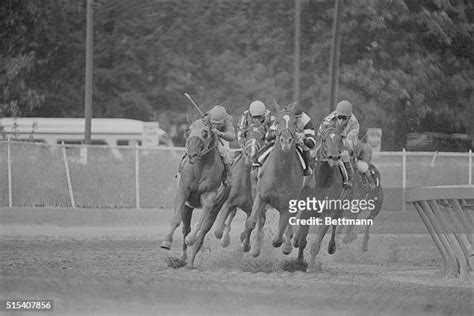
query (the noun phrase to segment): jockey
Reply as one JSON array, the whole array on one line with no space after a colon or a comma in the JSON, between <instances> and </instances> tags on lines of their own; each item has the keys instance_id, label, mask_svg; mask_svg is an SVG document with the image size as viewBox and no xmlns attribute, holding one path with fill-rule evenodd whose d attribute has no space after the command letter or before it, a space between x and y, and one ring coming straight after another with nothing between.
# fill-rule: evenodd
<instances>
[{"instance_id":1,"label":"jockey","mask_svg":"<svg viewBox=\"0 0 474 316\"><path fill-rule=\"evenodd\" d=\"M312 175L312 169L314 169L315 163L314 159L311 158L310 154L310 150L314 148L316 144L314 127L310 117L298 106L295 112L295 116L297 120L296 125L296 141L297 145L299 145L303 152L303 157L305 160L307 168L303 171L305 176Z\"/></svg>"},{"instance_id":2,"label":"jockey","mask_svg":"<svg viewBox=\"0 0 474 316\"><path fill-rule=\"evenodd\" d=\"M299 107L295 110L296 126L296 134L295 141L298 146L302 149L302 156L305 161L306 167L304 171L304 176L312 175L312 169L314 169L315 162L310 156L310 149L314 148L316 144L315 135L315 131L310 117ZM267 134L266 140L269 142L276 138L275 131L276 127L272 125L269 132Z\"/></svg>"},{"instance_id":3,"label":"jockey","mask_svg":"<svg viewBox=\"0 0 474 316\"><path fill-rule=\"evenodd\" d=\"M218 150L224 164L225 170L225 174L223 182L226 186L230 185L232 176L231 169L232 169L231 165L229 149L229 142L235 140L235 130L233 124L231 115L228 114L223 106L219 105L215 105L209 112L207 112L204 118L205 121L210 124L212 130L216 135L218 139Z\"/></svg>"},{"instance_id":4,"label":"jockey","mask_svg":"<svg viewBox=\"0 0 474 316\"><path fill-rule=\"evenodd\" d=\"M248 110L244 111L239 121L239 127L237 136L240 147L244 146L246 136L245 133L247 128L252 124L259 125L264 124L265 135L274 120L274 116L272 116L270 110L268 110L263 102L256 100L251 103Z\"/></svg>"},{"instance_id":5,"label":"jockey","mask_svg":"<svg viewBox=\"0 0 474 316\"><path fill-rule=\"evenodd\" d=\"M343 141L344 150L342 152L342 159L343 165L347 172L348 177L344 184L345 187L352 187L353 170L350 161L350 156L349 151L355 151L356 148L361 148L359 142L358 137L360 126L358 120L352 111L352 105L348 100L343 100L338 103L335 111L334 111L324 119L318 130L318 136L320 136L325 129L329 127L335 127L340 131ZM370 160L366 162L364 160L357 164L359 170L367 176L371 188L373 187L373 183L368 166ZM358 165L365 163L366 168L362 168Z\"/></svg>"}]
</instances>

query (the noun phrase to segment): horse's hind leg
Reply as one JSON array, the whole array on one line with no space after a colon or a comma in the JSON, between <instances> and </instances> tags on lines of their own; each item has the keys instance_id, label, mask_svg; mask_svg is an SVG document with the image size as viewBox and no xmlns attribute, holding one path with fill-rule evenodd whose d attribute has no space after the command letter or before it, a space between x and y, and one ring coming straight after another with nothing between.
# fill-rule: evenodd
<instances>
[{"instance_id":1,"label":"horse's hind leg","mask_svg":"<svg viewBox=\"0 0 474 316\"><path fill-rule=\"evenodd\" d=\"M370 231L370 225L367 225L363 239L361 250L365 252L368 251L368 243ZM371 212L367 218L372 220L378 215L381 210L382 203L378 201L381 199L377 200L376 206Z\"/></svg>"},{"instance_id":2,"label":"horse's hind leg","mask_svg":"<svg viewBox=\"0 0 474 316\"><path fill-rule=\"evenodd\" d=\"M315 259L320 250L321 243L329 227L328 225L324 225L319 227L317 237L316 239L311 246L310 254L311 256L311 265L313 265L315 261Z\"/></svg>"},{"instance_id":3,"label":"horse's hind leg","mask_svg":"<svg viewBox=\"0 0 474 316\"><path fill-rule=\"evenodd\" d=\"M185 241L187 236L191 230L191 221L193 208L191 208L185 205L182 214L182 218L183 226L182 230L183 238L183 247L182 260L185 261L187 260L187 254L186 249L187 251L187 245Z\"/></svg>"},{"instance_id":4,"label":"horse's hind leg","mask_svg":"<svg viewBox=\"0 0 474 316\"><path fill-rule=\"evenodd\" d=\"M337 225L332 225L331 239L330 240L328 246L328 253L330 254L334 254L336 251L336 245L335 238L337 227Z\"/></svg>"}]
</instances>

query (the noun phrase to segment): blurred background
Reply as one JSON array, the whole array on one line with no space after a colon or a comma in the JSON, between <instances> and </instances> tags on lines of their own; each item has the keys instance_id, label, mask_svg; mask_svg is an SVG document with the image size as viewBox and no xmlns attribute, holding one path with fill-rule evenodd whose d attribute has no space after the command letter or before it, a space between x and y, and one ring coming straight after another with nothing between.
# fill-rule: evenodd
<instances>
[{"instance_id":1,"label":"blurred background","mask_svg":"<svg viewBox=\"0 0 474 316\"><path fill-rule=\"evenodd\" d=\"M273 99L284 105L294 100L295 18L296 1L301 6L300 27L300 98L302 106L318 125L336 104L330 104L330 73L329 68L335 0L244 0L240 1L182 0L169 1L155 0L94 0L93 65L93 117L124 118L160 122L160 127L168 132L177 146L183 145L182 133L189 119L199 117L182 93L190 93L205 112L216 104L223 104L233 116L236 124L239 115L256 99L262 100L273 110ZM360 138L370 128L382 128L381 151L397 151L407 147L407 140L414 144L430 138L441 139L431 150L443 150L442 140L450 146L446 151L466 151L473 147L474 140L474 38L473 34L474 6L470 0L389 0L341 1L344 7L340 15L341 31L339 83L336 101L347 99L353 103L362 128ZM26 0L1 0L0 13L1 113L1 117L84 117L84 96L86 17L86 1L66 0L31 1Z\"/></svg>"}]
</instances>

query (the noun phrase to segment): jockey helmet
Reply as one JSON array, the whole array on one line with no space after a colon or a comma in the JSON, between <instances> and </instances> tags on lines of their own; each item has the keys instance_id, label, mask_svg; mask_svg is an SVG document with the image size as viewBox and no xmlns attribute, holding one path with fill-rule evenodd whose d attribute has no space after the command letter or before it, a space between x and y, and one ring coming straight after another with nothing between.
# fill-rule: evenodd
<instances>
[{"instance_id":1,"label":"jockey helmet","mask_svg":"<svg viewBox=\"0 0 474 316\"><path fill-rule=\"evenodd\" d=\"M255 100L257 101L254 101L250 104L249 111L252 117L253 116L262 116L265 114L266 108L265 104L261 101Z\"/></svg>"},{"instance_id":2,"label":"jockey helmet","mask_svg":"<svg viewBox=\"0 0 474 316\"><path fill-rule=\"evenodd\" d=\"M213 124L222 124L227 116L227 113L224 107L220 105L215 105L209 112L210 118L210 122Z\"/></svg>"},{"instance_id":3,"label":"jockey helmet","mask_svg":"<svg viewBox=\"0 0 474 316\"><path fill-rule=\"evenodd\" d=\"M352 116L352 105L349 101L345 100L343 100L338 103L336 107L336 116L343 116L348 117Z\"/></svg>"},{"instance_id":4,"label":"jockey helmet","mask_svg":"<svg viewBox=\"0 0 474 316\"><path fill-rule=\"evenodd\" d=\"M303 111L301 107L299 106L298 105L295 109L295 116L298 117L302 115Z\"/></svg>"}]
</instances>

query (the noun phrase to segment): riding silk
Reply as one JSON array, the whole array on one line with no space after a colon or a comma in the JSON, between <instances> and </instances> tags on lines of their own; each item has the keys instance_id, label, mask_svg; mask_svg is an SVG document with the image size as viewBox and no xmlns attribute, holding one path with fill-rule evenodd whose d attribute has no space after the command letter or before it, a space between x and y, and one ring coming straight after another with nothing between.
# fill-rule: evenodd
<instances>
[{"instance_id":1,"label":"riding silk","mask_svg":"<svg viewBox=\"0 0 474 316\"><path fill-rule=\"evenodd\" d=\"M313 126L311 119L307 114L303 112L300 119L296 121L296 132L304 133L306 139L310 140L311 143L312 141L312 145L308 146L308 150L309 149L313 148L316 144L314 127Z\"/></svg>"},{"instance_id":2,"label":"riding silk","mask_svg":"<svg viewBox=\"0 0 474 316\"><path fill-rule=\"evenodd\" d=\"M238 131L237 135L238 141L241 146L247 137L244 133L252 122L251 121L251 115L249 111L250 110L246 110L242 115L239 121ZM270 111L267 108L264 115L264 119L263 124L265 124L265 131L267 131L269 127L273 124L274 120L274 116L272 116Z\"/></svg>"},{"instance_id":3,"label":"riding silk","mask_svg":"<svg viewBox=\"0 0 474 316\"><path fill-rule=\"evenodd\" d=\"M342 137L344 137L346 141L344 145L346 146L348 150L352 150L354 145L358 139L359 132L360 126L358 121L354 114L352 114L346 126L340 132ZM329 127L337 128L337 122L336 111L333 111L331 114L324 118L324 119L318 130L318 137L320 137L323 131Z\"/></svg>"}]
</instances>

